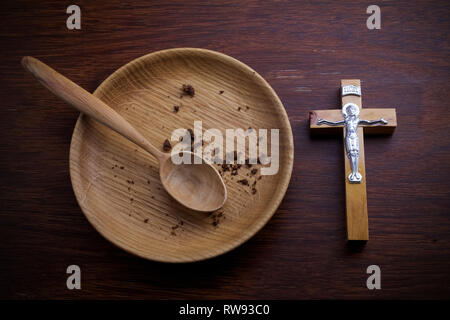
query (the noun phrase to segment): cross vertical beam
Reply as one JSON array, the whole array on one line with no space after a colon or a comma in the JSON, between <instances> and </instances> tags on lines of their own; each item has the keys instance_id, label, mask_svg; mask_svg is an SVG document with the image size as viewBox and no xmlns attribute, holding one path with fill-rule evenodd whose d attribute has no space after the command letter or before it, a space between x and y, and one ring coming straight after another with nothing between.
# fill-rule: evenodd
<instances>
[{"instance_id":1,"label":"cross vertical beam","mask_svg":"<svg viewBox=\"0 0 450 320\"><path fill-rule=\"evenodd\" d=\"M357 130L360 151L359 154L358 165L359 171L363 178L360 183L350 183L347 178L351 171L351 164L346 154L346 151L344 147L345 178L346 198L346 213L347 235L348 240L369 240L368 218L365 163L363 127L359 126ZM348 103L353 103L359 106L360 110L362 109L362 101L361 96L351 95L341 96L341 100L342 106ZM347 85L352 85L360 87L360 80L341 80L341 89ZM343 136L345 142L346 130L344 126Z\"/></svg>"}]
</instances>

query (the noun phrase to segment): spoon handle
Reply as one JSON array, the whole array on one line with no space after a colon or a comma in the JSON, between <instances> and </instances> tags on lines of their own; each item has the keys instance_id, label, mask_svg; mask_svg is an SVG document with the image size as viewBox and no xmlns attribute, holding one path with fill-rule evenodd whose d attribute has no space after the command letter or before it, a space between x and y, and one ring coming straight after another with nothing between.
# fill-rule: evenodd
<instances>
[{"instance_id":1,"label":"spoon handle","mask_svg":"<svg viewBox=\"0 0 450 320\"><path fill-rule=\"evenodd\" d=\"M42 83L47 88L56 95L80 111L112 129L144 149L161 161L166 155L154 146L126 120L114 110L98 98L88 92L44 63L32 57L27 56L22 58L22 63L23 67L32 73L38 81Z\"/></svg>"}]
</instances>

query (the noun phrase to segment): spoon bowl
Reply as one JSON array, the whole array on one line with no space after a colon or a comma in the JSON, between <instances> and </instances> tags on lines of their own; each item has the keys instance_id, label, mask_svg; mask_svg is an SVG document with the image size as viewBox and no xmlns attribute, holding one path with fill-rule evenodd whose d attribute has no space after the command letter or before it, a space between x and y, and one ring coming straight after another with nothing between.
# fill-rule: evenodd
<instances>
[{"instance_id":1,"label":"spoon bowl","mask_svg":"<svg viewBox=\"0 0 450 320\"><path fill-rule=\"evenodd\" d=\"M175 165L170 156L160 162L160 175L161 181L168 193L175 199L188 208L198 211L211 212L221 208L224 204L227 197L227 193L225 185L219 173L211 164L204 161L200 164L181 164ZM190 152L184 152L191 155L191 159L200 158Z\"/></svg>"},{"instance_id":2,"label":"spoon bowl","mask_svg":"<svg viewBox=\"0 0 450 320\"><path fill-rule=\"evenodd\" d=\"M161 151L149 142L143 135L118 113L102 101L42 62L32 57L27 57L22 58L22 64L26 70L30 71L46 88L81 112L114 130L158 159L160 166L160 176L162 184L168 193L181 204L192 210L204 212L209 212L217 210L225 204L227 197L226 187L218 171L209 163L202 160L202 164L174 164L170 155ZM191 153L193 159L198 156Z\"/></svg>"}]
</instances>

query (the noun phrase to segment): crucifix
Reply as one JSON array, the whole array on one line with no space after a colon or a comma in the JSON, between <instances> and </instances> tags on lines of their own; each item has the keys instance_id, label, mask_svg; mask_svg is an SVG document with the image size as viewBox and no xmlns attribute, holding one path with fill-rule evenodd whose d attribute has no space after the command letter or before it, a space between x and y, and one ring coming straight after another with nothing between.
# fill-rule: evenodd
<instances>
[{"instance_id":1,"label":"crucifix","mask_svg":"<svg viewBox=\"0 0 450 320\"><path fill-rule=\"evenodd\" d=\"M342 110L320 110L310 111L310 131L313 133L339 133L344 135L345 180L346 192L346 204L347 240L361 240L365 241L369 240L367 201L366 186L366 174L364 158L364 133L369 134L392 134L397 126L396 113L395 109L362 109L360 80L341 80L341 96Z\"/></svg>"}]
</instances>

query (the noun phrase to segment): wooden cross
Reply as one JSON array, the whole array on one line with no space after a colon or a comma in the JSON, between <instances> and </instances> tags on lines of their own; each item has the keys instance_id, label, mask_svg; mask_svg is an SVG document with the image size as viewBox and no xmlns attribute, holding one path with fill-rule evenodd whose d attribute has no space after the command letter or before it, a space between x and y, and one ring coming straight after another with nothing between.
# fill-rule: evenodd
<instances>
[{"instance_id":1,"label":"wooden cross","mask_svg":"<svg viewBox=\"0 0 450 320\"><path fill-rule=\"evenodd\" d=\"M366 186L366 174L364 158L364 133L369 134L392 134L397 126L396 113L395 109L362 109L360 80L341 80L341 94L342 110L320 110L310 111L310 129L312 133L339 133L344 132L345 183L346 189L346 201L347 235L348 240L369 240L367 203Z\"/></svg>"}]
</instances>

